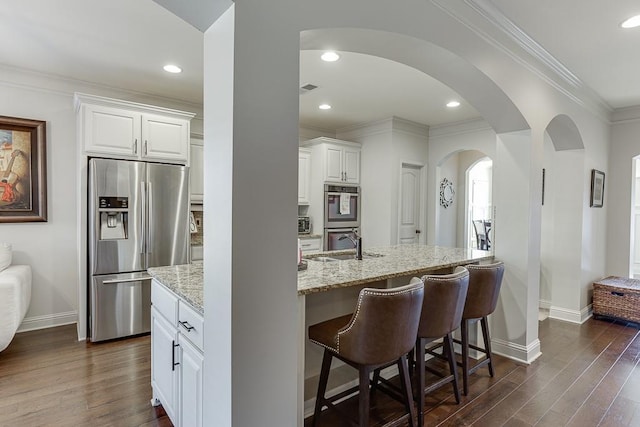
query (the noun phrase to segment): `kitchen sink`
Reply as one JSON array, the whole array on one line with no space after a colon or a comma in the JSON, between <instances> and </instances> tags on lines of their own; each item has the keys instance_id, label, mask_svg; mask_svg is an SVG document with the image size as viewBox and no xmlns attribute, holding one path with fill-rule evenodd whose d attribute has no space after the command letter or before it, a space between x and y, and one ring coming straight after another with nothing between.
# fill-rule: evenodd
<instances>
[{"instance_id":1,"label":"kitchen sink","mask_svg":"<svg viewBox=\"0 0 640 427\"><path fill-rule=\"evenodd\" d=\"M355 260L355 254L351 253L345 254L335 254L327 256L320 256L304 258L309 261L326 262L332 262L346 260ZM363 259L379 258L385 255L373 253L363 253Z\"/></svg>"}]
</instances>

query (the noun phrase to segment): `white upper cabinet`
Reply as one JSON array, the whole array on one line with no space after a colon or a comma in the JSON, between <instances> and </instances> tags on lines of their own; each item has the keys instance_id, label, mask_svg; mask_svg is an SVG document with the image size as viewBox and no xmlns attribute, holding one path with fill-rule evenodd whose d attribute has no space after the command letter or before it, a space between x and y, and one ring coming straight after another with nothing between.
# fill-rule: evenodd
<instances>
[{"instance_id":1,"label":"white upper cabinet","mask_svg":"<svg viewBox=\"0 0 640 427\"><path fill-rule=\"evenodd\" d=\"M314 163L317 163L314 156L318 155L322 157L322 162L324 174L323 178L324 182L359 184L360 180L360 160L361 144L324 137L319 137L305 142L301 145L304 147L311 147L314 158Z\"/></svg>"},{"instance_id":2,"label":"white upper cabinet","mask_svg":"<svg viewBox=\"0 0 640 427\"><path fill-rule=\"evenodd\" d=\"M149 160L170 161L187 161L189 153L189 121L183 119L179 119L157 115L145 114L142 117L142 139L143 143L142 152L142 157Z\"/></svg>"},{"instance_id":3,"label":"white upper cabinet","mask_svg":"<svg viewBox=\"0 0 640 427\"><path fill-rule=\"evenodd\" d=\"M308 149L300 148L299 151L298 186L298 205L308 205L310 201L310 191L311 169L311 150Z\"/></svg>"},{"instance_id":4,"label":"white upper cabinet","mask_svg":"<svg viewBox=\"0 0 640 427\"><path fill-rule=\"evenodd\" d=\"M148 160L184 164L188 163L189 148L190 121L194 114L129 102L83 94L76 94L75 99L78 118L78 130L83 148L85 154L137 160Z\"/></svg>"},{"instance_id":5,"label":"white upper cabinet","mask_svg":"<svg viewBox=\"0 0 640 427\"><path fill-rule=\"evenodd\" d=\"M204 185L203 148L203 140L200 138L191 138L191 142L190 146L191 152L190 159L190 191L191 203L197 203L199 204L203 202L204 192Z\"/></svg>"}]
</instances>

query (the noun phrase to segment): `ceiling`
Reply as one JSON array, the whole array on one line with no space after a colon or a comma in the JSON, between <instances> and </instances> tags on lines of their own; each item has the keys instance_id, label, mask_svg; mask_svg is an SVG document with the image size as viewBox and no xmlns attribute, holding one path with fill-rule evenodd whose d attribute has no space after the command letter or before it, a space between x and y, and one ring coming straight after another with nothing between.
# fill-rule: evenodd
<instances>
[{"instance_id":1,"label":"ceiling","mask_svg":"<svg viewBox=\"0 0 640 427\"><path fill-rule=\"evenodd\" d=\"M44 73L200 105L203 100L203 33L195 27L203 28L221 10L212 7L210 14L194 22L193 12L174 0L109 0L31 0L0 2L0 40L0 66ZM405 65L366 55L342 52L340 61L329 63L319 61L319 51L302 51L300 65L301 85L310 83L319 87L300 96L300 120L302 125L330 130L394 116L433 126L478 117L478 113L453 91L425 74ZM640 73L640 29L623 30L617 25L628 16L640 13L640 4L635 0L619 0L605 4L596 0L540 0L533 2L506 0L474 0L492 6L533 39L595 93L608 107L617 108L640 105L640 88L637 77ZM172 62L184 68L183 74L174 75L163 72L162 65ZM448 109L443 105L451 99L462 101L460 108ZM316 107L322 102L331 103L332 110L321 111ZM185 17L193 26L179 18L158 3Z\"/></svg>"}]
</instances>

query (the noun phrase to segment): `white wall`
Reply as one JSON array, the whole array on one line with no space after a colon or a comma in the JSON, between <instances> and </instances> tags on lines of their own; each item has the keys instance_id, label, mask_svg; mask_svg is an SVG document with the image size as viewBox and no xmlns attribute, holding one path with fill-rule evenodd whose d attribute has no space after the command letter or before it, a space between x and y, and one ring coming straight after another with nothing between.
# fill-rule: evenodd
<instances>
[{"instance_id":1,"label":"white wall","mask_svg":"<svg viewBox=\"0 0 640 427\"><path fill-rule=\"evenodd\" d=\"M439 165L436 172L437 180L428 182L428 185L434 188L438 195L437 211L436 244L442 246L455 247L458 239L458 211L461 205L464 201L464 192L460 193L459 189L458 168L459 157L457 152L450 156ZM453 203L446 208L439 203L439 196L440 186L444 178L453 183L455 193ZM462 209L464 209L464 203Z\"/></svg>"},{"instance_id":2,"label":"white wall","mask_svg":"<svg viewBox=\"0 0 640 427\"><path fill-rule=\"evenodd\" d=\"M554 202L556 194L556 188L555 184L558 180L555 174L555 149L549 135L545 133L543 167L545 170L545 175L544 204L541 210L541 241L540 297L540 307L547 309L551 307L553 274L554 246L554 223L553 219L554 209Z\"/></svg>"},{"instance_id":3,"label":"white wall","mask_svg":"<svg viewBox=\"0 0 640 427\"><path fill-rule=\"evenodd\" d=\"M75 168L77 151L75 141L75 118L72 95L30 87L17 87L0 84L0 109L3 115L46 121L46 138L48 205L48 223L0 223L0 240L10 242L14 249L13 264L30 264L33 274L31 303L21 330L75 322L77 317L77 274L78 270L76 236L77 231L75 186L77 175Z\"/></svg>"},{"instance_id":4,"label":"white wall","mask_svg":"<svg viewBox=\"0 0 640 427\"><path fill-rule=\"evenodd\" d=\"M436 230L437 216L442 212L439 203L439 183L441 179L437 173L438 164L444 160L450 153L461 153L460 166L455 177L458 182L454 182L457 188L454 205L457 205L456 230L457 240L453 241L457 245L461 245L463 237L465 199L465 178L460 182L470 164L482 157L495 158L495 152L496 134L484 120L474 120L467 122L443 126L431 127L429 137L429 177L428 230ZM437 240L436 235L427 237L429 244L436 244ZM483 153L473 155L464 153Z\"/></svg>"},{"instance_id":5,"label":"white wall","mask_svg":"<svg viewBox=\"0 0 640 427\"><path fill-rule=\"evenodd\" d=\"M423 166L427 164L427 127L404 119L394 117L337 130L338 138L362 143L361 159L362 221L361 230L365 247L394 244L398 244L398 221L401 167L403 162ZM421 217L424 225L424 206Z\"/></svg>"},{"instance_id":6,"label":"white wall","mask_svg":"<svg viewBox=\"0 0 640 427\"><path fill-rule=\"evenodd\" d=\"M82 172L77 169L77 163L80 153L76 139L76 119L72 94L77 91L201 113L201 107L177 102L172 102L149 95L131 93L127 91L34 73L0 68L0 107L3 115L42 120L46 121L46 137L48 208L48 221L44 223L0 223L0 240L12 243L14 250L14 263L31 265L33 272L32 296L30 308L21 327L21 331L71 323L75 323L85 304L78 297L79 287L86 284L79 279L82 263L86 258L78 235L82 228L79 218L78 183ZM202 128L201 118L193 122L195 129ZM79 335L82 339L85 334L81 331Z\"/></svg>"},{"instance_id":7,"label":"white wall","mask_svg":"<svg viewBox=\"0 0 640 427\"><path fill-rule=\"evenodd\" d=\"M612 128L612 139L608 172L605 177L605 189L604 202L605 206L611 205L616 206L608 211L606 248L607 274L629 277L631 258L630 247L631 225L631 197L633 173L633 157L640 155L640 118L615 122Z\"/></svg>"}]
</instances>

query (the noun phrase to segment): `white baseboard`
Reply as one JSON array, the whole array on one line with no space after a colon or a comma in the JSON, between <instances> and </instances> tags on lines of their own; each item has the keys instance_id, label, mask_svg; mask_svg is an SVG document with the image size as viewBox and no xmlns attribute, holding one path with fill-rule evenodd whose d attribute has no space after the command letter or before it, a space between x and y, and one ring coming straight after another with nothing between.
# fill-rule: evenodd
<instances>
[{"instance_id":1,"label":"white baseboard","mask_svg":"<svg viewBox=\"0 0 640 427\"><path fill-rule=\"evenodd\" d=\"M564 321L577 324L582 324L592 316L592 306L591 304L579 311L575 310L566 309L561 307L551 306L549 310L549 316L550 318Z\"/></svg>"},{"instance_id":2,"label":"white baseboard","mask_svg":"<svg viewBox=\"0 0 640 427\"><path fill-rule=\"evenodd\" d=\"M492 349L492 353L497 354L510 359L527 364L529 364L536 360L541 355L540 346L540 341L537 339L527 346L517 344L492 338L491 343Z\"/></svg>"},{"instance_id":3,"label":"white baseboard","mask_svg":"<svg viewBox=\"0 0 640 427\"><path fill-rule=\"evenodd\" d=\"M539 308L542 309L546 310L550 310L551 306L551 301L547 300L541 300L543 299L539 300Z\"/></svg>"},{"instance_id":4,"label":"white baseboard","mask_svg":"<svg viewBox=\"0 0 640 427\"><path fill-rule=\"evenodd\" d=\"M70 312L65 312L48 315L28 317L24 319L17 331L17 333L30 331L48 328L77 323L78 319L78 314L75 310Z\"/></svg>"}]
</instances>

